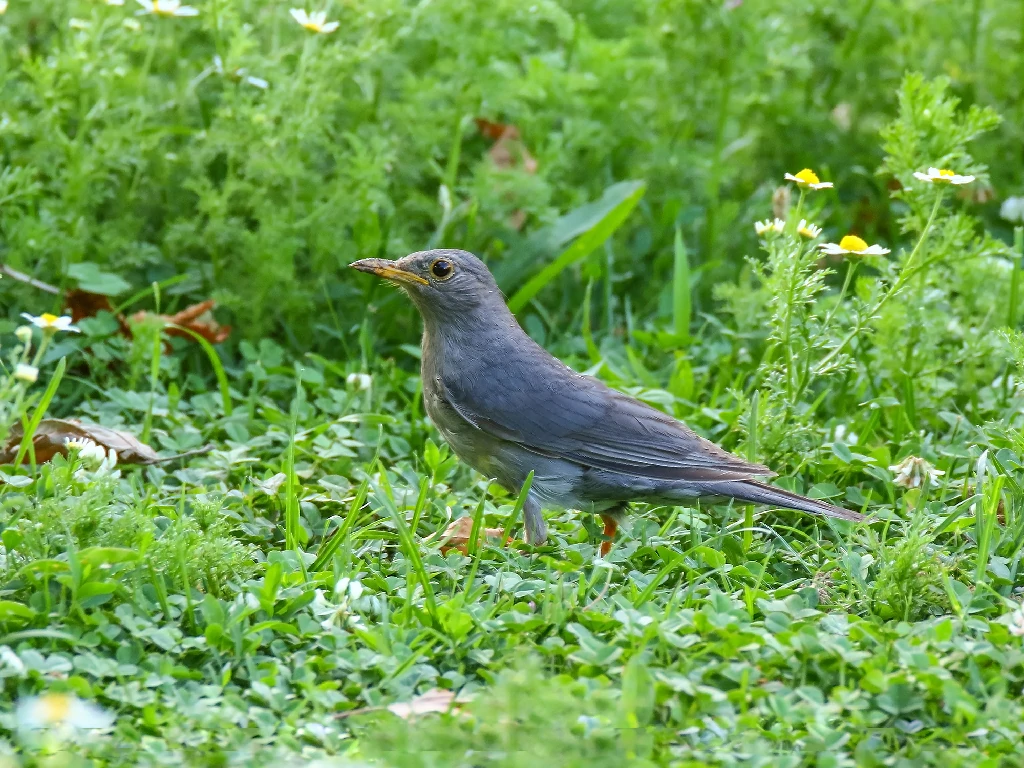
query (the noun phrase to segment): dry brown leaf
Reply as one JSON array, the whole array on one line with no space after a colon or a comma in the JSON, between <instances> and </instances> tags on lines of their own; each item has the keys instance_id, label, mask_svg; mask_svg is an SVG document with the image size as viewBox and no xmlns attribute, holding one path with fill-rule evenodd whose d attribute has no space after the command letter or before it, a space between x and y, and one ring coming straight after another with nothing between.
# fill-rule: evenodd
<instances>
[{"instance_id":1,"label":"dry brown leaf","mask_svg":"<svg viewBox=\"0 0 1024 768\"><path fill-rule=\"evenodd\" d=\"M257 489L267 495L272 497L276 496L283 483L287 480L288 476L284 473L277 473L270 478L265 480L261 480L250 477L249 479Z\"/></svg>"},{"instance_id":2,"label":"dry brown leaf","mask_svg":"<svg viewBox=\"0 0 1024 768\"><path fill-rule=\"evenodd\" d=\"M537 161L528 150L521 138L520 130L514 125L499 123L482 118L475 118L475 122L481 135L495 142L487 152L494 166L501 169L508 169L520 166L527 174L535 174L538 169ZM510 228L516 231L521 230L527 220L526 212L520 209L513 212L507 223Z\"/></svg>"},{"instance_id":3,"label":"dry brown leaf","mask_svg":"<svg viewBox=\"0 0 1024 768\"><path fill-rule=\"evenodd\" d=\"M154 316L159 318L166 324L171 324L185 328L202 337L212 344L220 343L227 339L231 332L231 326L221 326L213 317L212 310L216 305L215 301L211 299L190 306L173 315L155 315L144 311L135 313L130 320L134 322L140 322ZM187 338L191 338L190 334L180 328L168 327L164 329L167 335Z\"/></svg>"},{"instance_id":4,"label":"dry brown leaf","mask_svg":"<svg viewBox=\"0 0 1024 768\"><path fill-rule=\"evenodd\" d=\"M441 551L446 553L454 548L466 554L472 532L473 522L472 517L463 517L456 520L448 526L442 535ZM503 538L504 533L502 529L490 528L483 528L480 533L486 538L499 539Z\"/></svg>"},{"instance_id":5,"label":"dry brown leaf","mask_svg":"<svg viewBox=\"0 0 1024 768\"><path fill-rule=\"evenodd\" d=\"M521 138L520 130L514 125L498 123L482 118L476 118L475 121L481 134L495 142L488 153L492 161L497 167L505 169L515 167L517 161L521 162L523 170L531 174L536 173L538 165L536 160L527 149Z\"/></svg>"},{"instance_id":6,"label":"dry brown leaf","mask_svg":"<svg viewBox=\"0 0 1024 768\"><path fill-rule=\"evenodd\" d=\"M396 703L387 706L388 711L404 719L408 719L423 714L448 712L453 710L456 698L456 694L452 691L440 689L433 689L413 698L410 702Z\"/></svg>"},{"instance_id":7,"label":"dry brown leaf","mask_svg":"<svg viewBox=\"0 0 1024 768\"><path fill-rule=\"evenodd\" d=\"M394 703L385 707L376 706L359 708L336 714L339 719L381 711L385 709L404 719L410 719L417 716L431 713L460 712L459 703L464 703L472 699L472 695L464 694L457 695L451 691L439 689L433 689L414 697L411 701Z\"/></svg>"},{"instance_id":8,"label":"dry brown leaf","mask_svg":"<svg viewBox=\"0 0 1024 768\"><path fill-rule=\"evenodd\" d=\"M485 137L495 141L501 138L507 134L512 138L519 138L519 133L517 128L513 125L508 125L491 121L485 118L475 118L475 122L480 133Z\"/></svg>"},{"instance_id":9,"label":"dry brown leaf","mask_svg":"<svg viewBox=\"0 0 1024 768\"><path fill-rule=\"evenodd\" d=\"M212 309L217 305L213 299L192 305L173 315L157 315L144 311L135 313L130 319L134 322L139 322L153 316L160 318L166 324L171 324L186 328L213 344L220 343L227 339L231 332L231 326L222 326L212 317ZM124 315L115 312L107 296L78 289L71 289L65 293L65 304L70 311L73 322L92 317L103 311L108 311L117 319L122 334L130 338L133 336L130 326ZM60 290L55 287L0 263L0 273L48 293L59 294ZM180 328L167 327L163 330L167 335L192 339L191 335Z\"/></svg>"},{"instance_id":10,"label":"dry brown leaf","mask_svg":"<svg viewBox=\"0 0 1024 768\"><path fill-rule=\"evenodd\" d=\"M58 454L67 456L66 440L86 438L105 448L116 451L119 463L148 465L163 461L150 446L146 445L129 433L97 425L84 423L71 419L43 419L32 436L36 463L47 462ZM0 451L0 465L15 461L24 432L20 425L15 425L10 434L6 445ZM22 463L29 461L27 455Z\"/></svg>"},{"instance_id":11,"label":"dry brown leaf","mask_svg":"<svg viewBox=\"0 0 1024 768\"><path fill-rule=\"evenodd\" d=\"M75 324L84 319L94 317L102 311L110 312L117 321L123 335L131 337L131 330L122 314L116 313L107 296L78 289L70 289L65 296L65 303Z\"/></svg>"}]
</instances>

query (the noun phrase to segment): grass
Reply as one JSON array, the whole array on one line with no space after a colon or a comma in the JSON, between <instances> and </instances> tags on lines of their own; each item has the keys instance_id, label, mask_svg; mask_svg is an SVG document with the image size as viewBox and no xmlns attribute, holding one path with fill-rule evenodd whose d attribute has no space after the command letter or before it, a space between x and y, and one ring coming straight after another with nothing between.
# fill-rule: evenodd
<instances>
[{"instance_id":1,"label":"grass","mask_svg":"<svg viewBox=\"0 0 1024 768\"><path fill-rule=\"evenodd\" d=\"M707 4L680 9L627 2L483 6L467 2L328 6L343 25L333 36L306 35L281 8L253 0L197 2L198 18L136 18L125 8L87 1L12 5L0 20L8 108L0 129L0 446L21 426L0 475L0 761L10 765L666 766L1016 766L1024 736L1024 409L1020 223L998 219L999 198L1020 190L1019 32L1020 2L971 3L958 10L857 2ZM777 484L866 513L863 525L739 505L672 508L636 505L607 559L598 522L570 511L548 511L549 543L534 549L522 543L522 494L503 490L458 462L423 415L415 317L399 295L341 267L355 257L399 255L432 241L485 254L530 333L570 365L671 413L730 450L778 470ZM134 321L130 339L109 311L81 320L79 334L19 330L20 311L42 311L47 285L109 294L115 307L169 312L214 294L236 334L217 346L194 332L162 337L160 320ZM30 437L45 417L80 418L146 439L163 458L150 466L114 465L82 450L37 461ZM514 125L538 172L497 162L474 116ZM438 690L459 695L456 710L402 718L386 708ZM853 232L891 250L883 256L824 258L818 246ZM926 184L913 176L933 164L977 177L963 188ZM836 189L795 193L781 178L808 164ZM460 517L473 522L465 552L444 546L444 531ZM787 225L757 238L751 224L777 215ZM801 218L825 228L818 239L796 233Z\"/></svg>"}]
</instances>

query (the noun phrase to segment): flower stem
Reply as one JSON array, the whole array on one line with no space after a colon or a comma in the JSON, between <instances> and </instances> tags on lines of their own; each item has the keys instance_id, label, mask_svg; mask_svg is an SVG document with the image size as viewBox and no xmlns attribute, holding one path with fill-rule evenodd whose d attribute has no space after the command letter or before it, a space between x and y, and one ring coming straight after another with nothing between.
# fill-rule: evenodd
<instances>
[{"instance_id":1,"label":"flower stem","mask_svg":"<svg viewBox=\"0 0 1024 768\"><path fill-rule=\"evenodd\" d=\"M140 77L143 88L145 88L149 73L154 60L155 56L160 40L160 24L155 24L155 29L152 35L150 46L147 52L146 58L144 61Z\"/></svg>"},{"instance_id":2,"label":"flower stem","mask_svg":"<svg viewBox=\"0 0 1024 768\"><path fill-rule=\"evenodd\" d=\"M861 314L855 326L816 366L820 370L842 352L845 347L863 330L864 324L863 319L872 317L885 306L892 297L896 295L916 272L910 269L922 245L930 232L939 209L943 198L941 190L937 195L929 217L919 239L904 264L899 276L889 289L881 296L870 310Z\"/></svg>"}]
</instances>

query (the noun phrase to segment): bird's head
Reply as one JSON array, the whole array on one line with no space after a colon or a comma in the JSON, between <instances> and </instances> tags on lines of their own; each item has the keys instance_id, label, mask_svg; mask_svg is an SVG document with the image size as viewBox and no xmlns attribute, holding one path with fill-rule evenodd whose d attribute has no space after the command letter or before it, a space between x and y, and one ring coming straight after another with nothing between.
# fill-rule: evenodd
<instances>
[{"instance_id":1,"label":"bird's head","mask_svg":"<svg viewBox=\"0 0 1024 768\"><path fill-rule=\"evenodd\" d=\"M479 308L504 307L504 300L493 277L483 262L469 252L451 249L437 249L412 253L396 261L373 258L353 262L350 267L389 280L405 290L427 321L438 320L456 321Z\"/></svg>"}]
</instances>

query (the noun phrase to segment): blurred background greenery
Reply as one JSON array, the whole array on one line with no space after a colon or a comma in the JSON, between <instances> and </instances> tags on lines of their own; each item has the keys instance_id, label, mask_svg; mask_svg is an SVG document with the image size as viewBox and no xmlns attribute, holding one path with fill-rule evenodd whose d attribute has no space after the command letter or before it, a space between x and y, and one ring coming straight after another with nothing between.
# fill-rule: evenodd
<instances>
[{"instance_id":1,"label":"blurred background greenery","mask_svg":"<svg viewBox=\"0 0 1024 768\"><path fill-rule=\"evenodd\" d=\"M381 340L410 341L417 322L404 302L344 267L355 258L401 255L435 245L469 249L487 258L508 294L522 286L594 220L593 200L603 213L636 188L613 185L643 180L642 198L610 239L598 238L583 260L549 275L522 314L529 331L544 341L552 329L578 328L584 288L593 280L591 325L612 334L668 319L672 312L673 239L678 228L689 255L694 313L711 310L713 285L734 280L757 245L750 223L767 215L782 174L810 166L837 186L818 218L831 240L853 230L873 242L899 243L899 203L890 202L877 131L894 114L896 88L907 70L946 78L965 104L993 105L1005 121L974 148L975 157L991 166L991 184L971 187L967 202L1007 242L1011 231L997 216L1001 199L1022 192L1024 153L1024 4L1016 0L933 2L922 0L715 0L433 1L355 0L325 6L338 31L315 35L298 26L281 4L254 0L197 0L194 18L141 14L134 0L115 6L99 0L12 0L0 24L0 262L47 282L115 294L115 306L157 282L164 311L213 296L219 318L248 339L270 334L303 349L352 353L353 329L368 322ZM2 280L0 304L12 318L21 309L60 311L57 301L20 282ZM134 308L154 304L152 291Z\"/></svg>"}]
</instances>

